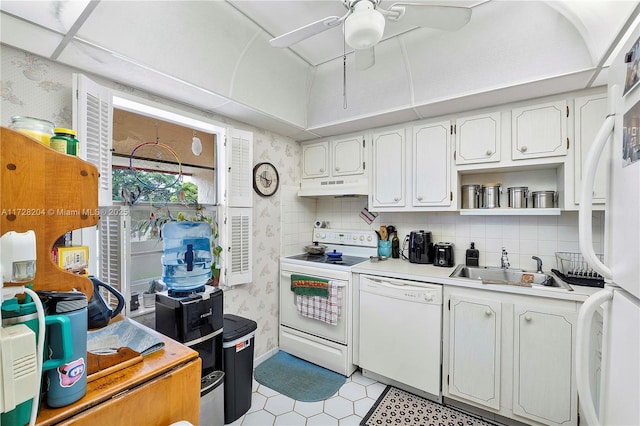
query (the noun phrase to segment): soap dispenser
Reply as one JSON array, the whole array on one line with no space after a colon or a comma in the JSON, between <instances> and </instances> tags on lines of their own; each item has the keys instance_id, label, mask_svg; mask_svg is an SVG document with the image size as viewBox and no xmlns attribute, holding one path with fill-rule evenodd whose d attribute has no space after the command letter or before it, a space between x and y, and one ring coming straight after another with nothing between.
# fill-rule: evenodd
<instances>
[{"instance_id":1,"label":"soap dispenser","mask_svg":"<svg viewBox=\"0 0 640 426\"><path fill-rule=\"evenodd\" d=\"M475 249L475 243L471 242L470 248L466 250L466 266L475 266L475 267L479 266L479 250Z\"/></svg>"}]
</instances>

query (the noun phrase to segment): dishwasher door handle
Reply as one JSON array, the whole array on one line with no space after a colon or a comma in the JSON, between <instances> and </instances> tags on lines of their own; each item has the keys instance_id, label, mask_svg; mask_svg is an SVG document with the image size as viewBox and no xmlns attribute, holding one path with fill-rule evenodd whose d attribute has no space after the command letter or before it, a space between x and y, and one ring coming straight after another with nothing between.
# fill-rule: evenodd
<instances>
[{"instance_id":1,"label":"dishwasher door handle","mask_svg":"<svg viewBox=\"0 0 640 426\"><path fill-rule=\"evenodd\" d=\"M407 283L407 284L401 281L397 281L397 283L368 277L364 277L361 287L365 287L369 286L374 288L378 285L391 289L400 290L407 290L412 291L427 292L433 289L429 287L425 287L417 286ZM370 285L367 281L371 281Z\"/></svg>"}]
</instances>

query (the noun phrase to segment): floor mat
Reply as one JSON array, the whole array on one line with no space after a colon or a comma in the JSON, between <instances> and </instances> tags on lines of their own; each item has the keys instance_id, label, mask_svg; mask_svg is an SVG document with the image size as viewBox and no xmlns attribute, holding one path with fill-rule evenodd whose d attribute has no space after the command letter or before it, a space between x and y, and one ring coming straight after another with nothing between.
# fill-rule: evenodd
<instances>
[{"instance_id":1,"label":"floor mat","mask_svg":"<svg viewBox=\"0 0 640 426\"><path fill-rule=\"evenodd\" d=\"M447 406L439 404L397 388L388 385L374 405L363 419L359 426L369 426L389 424L408 426L412 425L421 426L433 425L438 426L494 426L494 424Z\"/></svg>"},{"instance_id":2,"label":"floor mat","mask_svg":"<svg viewBox=\"0 0 640 426\"><path fill-rule=\"evenodd\" d=\"M345 382L346 378L339 374L293 356L285 352L281 351L256 367L254 377L257 382L295 400L307 402L312 402L324 400L334 395Z\"/></svg>"}]
</instances>

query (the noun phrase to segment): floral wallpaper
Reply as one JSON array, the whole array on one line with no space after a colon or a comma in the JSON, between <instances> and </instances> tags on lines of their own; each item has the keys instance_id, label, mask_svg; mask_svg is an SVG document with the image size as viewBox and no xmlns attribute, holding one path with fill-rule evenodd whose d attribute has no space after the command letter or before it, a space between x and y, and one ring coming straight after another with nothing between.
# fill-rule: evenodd
<instances>
[{"instance_id":1,"label":"floral wallpaper","mask_svg":"<svg viewBox=\"0 0 640 426\"><path fill-rule=\"evenodd\" d=\"M253 283L238 286L225 290L224 312L239 315L256 321L258 326L255 339L255 356L258 357L278 347L278 314L279 258L281 254L281 202L283 190L279 190L273 197L263 198L254 193L253 238ZM58 127L72 127L72 73L82 71L3 45L0 47L1 67L1 125L7 127L11 122L11 116L24 115L50 120ZM236 128L254 132L254 164L265 161L273 163L279 171L282 188L297 187L300 177L300 166L301 150L299 144L292 139L218 115L202 111L155 96L94 75L88 76L103 86L177 108L223 124L227 124Z\"/></svg>"}]
</instances>

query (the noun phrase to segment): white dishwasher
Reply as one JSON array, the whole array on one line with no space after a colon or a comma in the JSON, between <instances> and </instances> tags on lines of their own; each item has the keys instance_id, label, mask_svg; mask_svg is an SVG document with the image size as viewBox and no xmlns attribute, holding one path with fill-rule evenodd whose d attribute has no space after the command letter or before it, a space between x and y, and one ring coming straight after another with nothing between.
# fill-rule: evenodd
<instances>
[{"instance_id":1,"label":"white dishwasher","mask_svg":"<svg viewBox=\"0 0 640 426\"><path fill-rule=\"evenodd\" d=\"M442 285L364 275L360 276L360 304L359 366L363 369L439 397L441 393Z\"/></svg>"}]
</instances>

